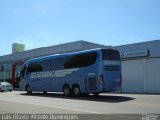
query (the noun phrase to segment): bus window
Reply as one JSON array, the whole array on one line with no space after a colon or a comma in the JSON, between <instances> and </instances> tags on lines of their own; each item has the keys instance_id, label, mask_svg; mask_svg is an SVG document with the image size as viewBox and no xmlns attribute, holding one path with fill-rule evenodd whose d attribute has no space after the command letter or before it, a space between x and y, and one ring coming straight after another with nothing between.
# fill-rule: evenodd
<instances>
[{"instance_id":1,"label":"bus window","mask_svg":"<svg viewBox=\"0 0 160 120\"><path fill-rule=\"evenodd\" d=\"M64 69L64 64L67 58L68 57L59 57L61 58L52 59L44 60L39 62L40 66L43 65L43 71L49 71L56 70L60 70Z\"/></svg>"},{"instance_id":2,"label":"bus window","mask_svg":"<svg viewBox=\"0 0 160 120\"><path fill-rule=\"evenodd\" d=\"M64 67L65 69L74 68L87 67L95 63L96 61L97 56L97 52L90 52L92 53L88 53L72 56L74 57L69 58L69 59L64 65Z\"/></svg>"},{"instance_id":3,"label":"bus window","mask_svg":"<svg viewBox=\"0 0 160 120\"><path fill-rule=\"evenodd\" d=\"M115 50L106 50L102 49L102 60L120 60L120 56L119 51Z\"/></svg>"},{"instance_id":4,"label":"bus window","mask_svg":"<svg viewBox=\"0 0 160 120\"><path fill-rule=\"evenodd\" d=\"M32 72L36 72L43 71L43 68L40 64L36 63L33 63L29 64L27 71L27 74Z\"/></svg>"}]
</instances>

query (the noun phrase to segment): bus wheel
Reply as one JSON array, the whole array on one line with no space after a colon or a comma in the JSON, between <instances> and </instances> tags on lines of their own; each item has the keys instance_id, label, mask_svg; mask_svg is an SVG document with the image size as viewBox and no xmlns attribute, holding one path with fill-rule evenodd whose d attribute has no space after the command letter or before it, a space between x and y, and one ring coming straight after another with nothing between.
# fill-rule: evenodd
<instances>
[{"instance_id":1,"label":"bus wheel","mask_svg":"<svg viewBox=\"0 0 160 120\"><path fill-rule=\"evenodd\" d=\"M63 92L65 96L69 96L70 94L70 89L69 85L64 85L63 88Z\"/></svg>"},{"instance_id":2,"label":"bus wheel","mask_svg":"<svg viewBox=\"0 0 160 120\"><path fill-rule=\"evenodd\" d=\"M27 85L26 88L27 94L31 94L32 92L29 85Z\"/></svg>"},{"instance_id":3,"label":"bus wheel","mask_svg":"<svg viewBox=\"0 0 160 120\"><path fill-rule=\"evenodd\" d=\"M78 85L74 85L72 88L72 92L74 96L80 96L81 92L80 91L80 87Z\"/></svg>"}]
</instances>

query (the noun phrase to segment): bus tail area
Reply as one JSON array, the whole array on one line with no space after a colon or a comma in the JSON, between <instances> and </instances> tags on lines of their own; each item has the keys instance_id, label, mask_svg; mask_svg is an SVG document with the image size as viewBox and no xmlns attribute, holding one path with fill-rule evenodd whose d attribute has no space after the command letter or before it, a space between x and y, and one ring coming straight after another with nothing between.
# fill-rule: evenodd
<instances>
[{"instance_id":1,"label":"bus tail area","mask_svg":"<svg viewBox=\"0 0 160 120\"><path fill-rule=\"evenodd\" d=\"M120 56L118 51L114 50L102 50L102 74L101 74L99 79L100 87L100 91L104 92L108 92L117 91L121 89L121 69Z\"/></svg>"},{"instance_id":2,"label":"bus tail area","mask_svg":"<svg viewBox=\"0 0 160 120\"><path fill-rule=\"evenodd\" d=\"M101 86L101 91L104 92L109 92L116 91L120 90L121 82L120 66L104 66L103 70L103 74L100 75L99 82Z\"/></svg>"}]
</instances>

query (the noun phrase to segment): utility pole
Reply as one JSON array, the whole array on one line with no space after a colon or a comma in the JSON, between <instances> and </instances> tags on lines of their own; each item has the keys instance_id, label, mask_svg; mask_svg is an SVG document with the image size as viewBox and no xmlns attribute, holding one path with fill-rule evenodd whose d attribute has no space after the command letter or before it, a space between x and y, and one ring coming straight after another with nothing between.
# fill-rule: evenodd
<instances>
[{"instance_id":1,"label":"utility pole","mask_svg":"<svg viewBox=\"0 0 160 120\"><path fill-rule=\"evenodd\" d=\"M6 77L6 64L4 64L4 82L6 81L5 78L6 79L5 75Z\"/></svg>"}]
</instances>

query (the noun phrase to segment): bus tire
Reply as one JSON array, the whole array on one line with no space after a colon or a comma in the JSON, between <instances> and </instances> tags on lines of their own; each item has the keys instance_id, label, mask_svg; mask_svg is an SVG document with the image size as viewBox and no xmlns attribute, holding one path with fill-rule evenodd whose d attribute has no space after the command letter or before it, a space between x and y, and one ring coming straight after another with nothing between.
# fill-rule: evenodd
<instances>
[{"instance_id":1,"label":"bus tire","mask_svg":"<svg viewBox=\"0 0 160 120\"><path fill-rule=\"evenodd\" d=\"M26 85L26 88L27 94L32 94L32 92L29 85Z\"/></svg>"},{"instance_id":2,"label":"bus tire","mask_svg":"<svg viewBox=\"0 0 160 120\"><path fill-rule=\"evenodd\" d=\"M66 96L70 96L71 93L69 85L65 84L64 86L63 84L63 94Z\"/></svg>"},{"instance_id":3,"label":"bus tire","mask_svg":"<svg viewBox=\"0 0 160 120\"><path fill-rule=\"evenodd\" d=\"M72 90L72 94L75 96L80 96L81 94L79 85L75 84L77 85L73 85Z\"/></svg>"}]
</instances>

